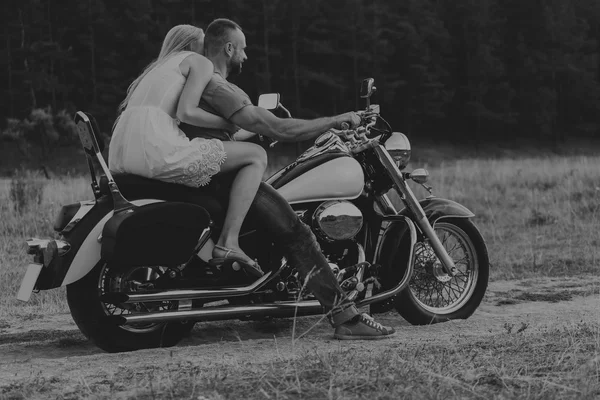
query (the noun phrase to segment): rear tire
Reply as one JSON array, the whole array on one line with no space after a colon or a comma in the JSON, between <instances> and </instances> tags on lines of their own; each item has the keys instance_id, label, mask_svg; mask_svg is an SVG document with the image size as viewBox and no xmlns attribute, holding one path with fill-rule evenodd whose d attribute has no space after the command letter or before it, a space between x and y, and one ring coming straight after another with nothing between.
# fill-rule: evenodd
<instances>
[{"instance_id":1,"label":"rear tire","mask_svg":"<svg viewBox=\"0 0 600 400\"><path fill-rule=\"evenodd\" d=\"M103 293L106 276L110 271L110 266L101 260L84 278L67 286L67 300L73 319L83 334L102 350L109 352L119 352L130 351L147 348L168 347L176 345L183 338L188 335L194 326L194 322L175 322L150 324L145 327L130 327L118 326L110 323L107 318L111 314L107 305L101 301L100 297Z\"/></svg>"},{"instance_id":2,"label":"rear tire","mask_svg":"<svg viewBox=\"0 0 600 400\"><path fill-rule=\"evenodd\" d=\"M427 325L457 319L465 319L471 316L479 306L487 289L489 273L489 258L487 248L484 240L476 226L468 219L455 218L441 220L435 224L434 230L453 259L460 272L454 277L447 276L436 266L428 261L435 259L431 249L421 243L417 243L413 277L406 288L397 295L395 302L395 308L408 322L414 325Z\"/></svg>"}]
</instances>

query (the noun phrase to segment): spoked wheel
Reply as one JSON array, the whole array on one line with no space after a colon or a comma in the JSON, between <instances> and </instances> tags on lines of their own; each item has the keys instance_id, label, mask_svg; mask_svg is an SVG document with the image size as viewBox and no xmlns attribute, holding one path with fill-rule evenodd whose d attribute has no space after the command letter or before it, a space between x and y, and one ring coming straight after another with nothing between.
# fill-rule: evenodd
<instances>
[{"instance_id":1,"label":"spoked wheel","mask_svg":"<svg viewBox=\"0 0 600 400\"><path fill-rule=\"evenodd\" d=\"M125 315L134 313L159 311L177 308L176 302L163 301L114 305L101 301L101 296L108 293L123 292L133 292L150 288L156 280L162 278L169 269L162 267L149 267L119 268L119 273L106 262L100 262L87 276L67 287L67 299L72 316L82 333L102 349L109 352L129 351L145 348L168 347L176 344L193 329L194 322L179 323L181 322L142 323L131 325L117 326L110 323L106 317L111 316Z\"/></svg>"},{"instance_id":2,"label":"spoked wheel","mask_svg":"<svg viewBox=\"0 0 600 400\"><path fill-rule=\"evenodd\" d=\"M399 294L396 303L396 309L410 324L421 325L447 321L453 319L465 319L472 315L479 305L487 288L489 272L489 260L486 245L478 230L472 222L466 219L446 219L436 223L434 229L442 244L454 262L459 272L454 276L450 276L443 272L442 266L428 242L418 242L415 247L414 273L407 288Z\"/></svg>"}]
</instances>

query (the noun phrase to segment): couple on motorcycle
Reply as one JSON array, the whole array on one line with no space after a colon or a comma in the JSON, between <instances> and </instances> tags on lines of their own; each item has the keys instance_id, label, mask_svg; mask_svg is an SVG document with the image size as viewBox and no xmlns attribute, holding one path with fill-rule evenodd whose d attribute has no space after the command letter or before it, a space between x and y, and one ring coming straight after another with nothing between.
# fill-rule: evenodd
<instances>
[{"instance_id":1,"label":"couple on motorcycle","mask_svg":"<svg viewBox=\"0 0 600 400\"><path fill-rule=\"evenodd\" d=\"M129 87L126 99L121 103L119 116L114 127L109 153L109 168L114 172L124 172L194 187L207 186L217 174L235 173L233 179L225 185L228 192L228 207L222 231L209 262L214 265L235 261L250 274L259 278L263 273L259 265L241 250L238 239L242 224L247 215L260 220L272 236L276 245L282 248L288 262L300 272L308 288L326 310L337 339L381 339L393 334L395 329L378 324L368 314L361 314L341 289L310 228L301 221L284 198L268 184L261 181L268 161L263 147L241 141L260 134L282 141L301 141L311 139L332 128L340 128L345 123L354 127L361 119L353 112L310 120L280 119L269 111L253 105L247 94L235 85L227 81L228 77L240 73L245 59L245 37L240 26L231 20L217 18L205 30L189 25L176 25L166 35L159 55Z\"/></svg>"}]
</instances>

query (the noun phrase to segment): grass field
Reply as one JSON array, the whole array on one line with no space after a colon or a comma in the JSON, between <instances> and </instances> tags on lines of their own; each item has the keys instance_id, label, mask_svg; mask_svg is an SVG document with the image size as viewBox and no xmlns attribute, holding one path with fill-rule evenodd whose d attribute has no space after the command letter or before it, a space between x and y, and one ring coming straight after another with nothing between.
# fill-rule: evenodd
<instances>
[{"instance_id":1,"label":"grass field","mask_svg":"<svg viewBox=\"0 0 600 400\"><path fill-rule=\"evenodd\" d=\"M122 398L244 398L247 392L249 398L368 398L372 399L421 398L597 398L600 394L600 334L597 314L568 328L517 336L510 326L505 336L483 337L475 342L458 337L454 346L411 346L378 352L358 358L354 352L312 353L291 360L277 360L261 365L222 365L207 370L174 359L171 371L161 371L158 381L151 383L156 370L126 371L114 379L110 390L81 389L82 397L111 398L114 388L129 388L120 392ZM600 213L600 156L552 156L509 159L466 159L437 163L429 168L435 195L457 201L476 213L475 221L487 241L491 262L491 280L588 275L597 275L600 261L599 217ZM0 180L0 316L65 312L67 308L63 289L38 294L25 306L14 299L25 265L31 258L25 254L24 240L32 236L45 237L54 235L51 226L60 205L92 197L88 178L66 178L48 180L32 177L30 186L44 189L38 205L39 189L23 190L26 199L20 210L11 194L11 180ZM24 397L42 392L51 382L34 382L34 386L17 388ZM413 184L420 198L427 192ZM482 368L488 371L483 375L475 372ZM238 376L233 382L225 377ZM198 397L200 387L205 395Z\"/></svg>"}]
</instances>

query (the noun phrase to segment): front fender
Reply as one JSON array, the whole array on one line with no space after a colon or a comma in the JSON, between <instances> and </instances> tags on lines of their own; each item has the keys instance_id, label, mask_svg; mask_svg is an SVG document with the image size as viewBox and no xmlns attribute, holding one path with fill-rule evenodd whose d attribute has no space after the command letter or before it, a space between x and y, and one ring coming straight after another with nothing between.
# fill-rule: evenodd
<instances>
[{"instance_id":1,"label":"front fender","mask_svg":"<svg viewBox=\"0 0 600 400\"><path fill-rule=\"evenodd\" d=\"M448 199L433 197L422 199L419 202L425 213L432 227L433 227L435 222L444 218L471 218L475 216L475 214L464 206L454 201ZM408 209L404 208L397 214L410 217Z\"/></svg>"}]
</instances>

